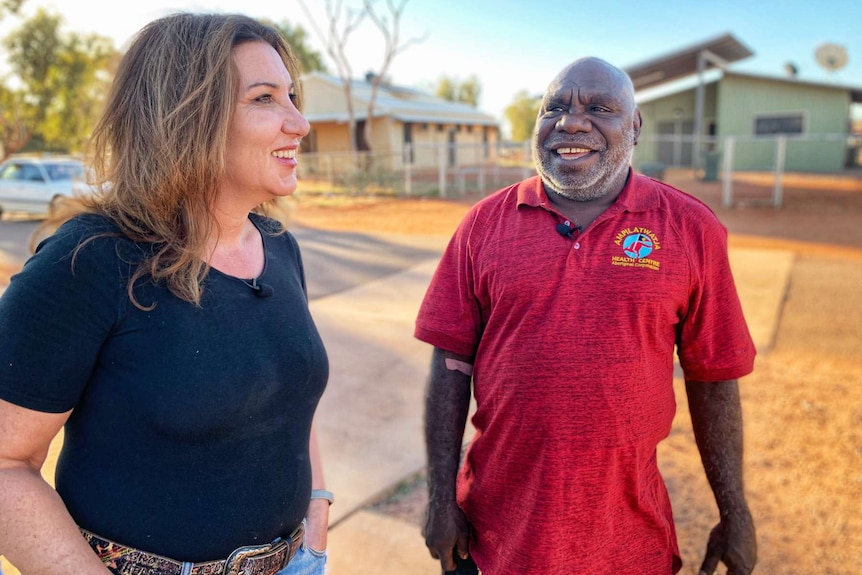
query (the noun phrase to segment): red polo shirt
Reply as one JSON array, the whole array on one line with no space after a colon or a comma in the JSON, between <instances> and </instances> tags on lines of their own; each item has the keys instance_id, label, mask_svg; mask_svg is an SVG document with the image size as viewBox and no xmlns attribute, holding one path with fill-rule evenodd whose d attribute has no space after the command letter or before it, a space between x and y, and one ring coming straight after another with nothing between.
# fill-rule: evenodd
<instances>
[{"instance_id":1,"label":"red polo shirt","mask_svg":"<svg viewBox=\"0 0 862 575\"><path fill-rule=\"evenodd\" d=\"M549 201L538 176L495 193L476 204L461 223L442 258L421 307L415 330L416 337L437 347L475 358L474 387L477 409L472 421L477 431L458 479L458 500L475 529L471 552L484 575L506 575L514 573L573 574L673 573L681 567L668 496L656 464L656 446L669 432L675 409L672 382L675 344L687 379L715 381L739 378L752 370L755 351L744 320L728 262L725 229L705 204L663 183L632 173L618 200L585 231L566 238L555 229L565 220Z\"/></svg>"}]
</instances>

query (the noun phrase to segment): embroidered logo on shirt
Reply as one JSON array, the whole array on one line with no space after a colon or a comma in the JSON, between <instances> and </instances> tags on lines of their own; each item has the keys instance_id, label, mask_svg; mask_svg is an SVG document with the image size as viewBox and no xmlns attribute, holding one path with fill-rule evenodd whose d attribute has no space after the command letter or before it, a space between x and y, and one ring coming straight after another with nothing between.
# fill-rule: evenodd
<instances>
[{"instance_id":1,"label":"embroidered logo on shirt","mask_svg":"<svg viewBox=\"0 0 862 575\"><path fill-rule=\"evenodd\" d=\"M660 267L660 262L648 257L656 251L661 249L660 242L654 233L646 228L635 227L622 229L617 235L614 243L620 247L623 255L612 256L611 264L616 266L652 269L657 271Z\"/></svg>"}]
</instances>

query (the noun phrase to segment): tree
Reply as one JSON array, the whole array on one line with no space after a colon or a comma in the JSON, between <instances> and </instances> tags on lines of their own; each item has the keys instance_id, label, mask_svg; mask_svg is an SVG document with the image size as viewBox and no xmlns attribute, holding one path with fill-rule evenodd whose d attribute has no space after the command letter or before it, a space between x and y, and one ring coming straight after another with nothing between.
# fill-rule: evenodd
<instances>
[{"instance_id":1,"label":"tree","mask_svg":"<svg viewBox=\"0 0 862 575\"><path fill-rule=\"evenodd\" d=\"M300 5L323 43L327 54L334 62L343 88L348 116L348 134L350 150L356 151L357 147L356 119L352 95L353 85L353 73L347 50L347 42L351 34L361 25L365 18L369 18L380 31L384 40L384 51L382 64L376 72L371 72L366 76L371 84L371 95L368 106L363 138L368 149L370 149L372 119L378 91L395 56L412 44L422 39L413 39L403 43L400 39L400 19L409 0L402 0L397 6L394 0L386 0L390 19L386 16L377 13L374 0L364 0L360 9L344 9L342 0L326 1L326 13L329 26L326 34L322 31L308 9L304 0L300 0Z\"/></svg>"},{"instance_id":2,"label":"tree","mask_svg":"<svg viewBox=\"0 0 862 575\"><path fill-rule=\"evenodd\" d=\"M7 154L26 149L29 142L31 148L51 150L76 151L82 147L101 108L110 78L110 67L117 57L111 39L97 35L61 34L62 19L60 15L39 9L33 17L25 21L2 41L17 89L5 84L0 92L4 105L0 114L0 138Z\"/></svg>"},{"instance_id":3,"label":"tree","mask_svg":"<svg viewBox=\"0 0 862 575\"><path fill-rule=\"evenodd\" d=\"M40 130L46 144L55 149L76 150L86 141L102 110L112 75L104 73L116 55L111 39L102 36L73 34L64 40L58 53L58 70L54 70L52 82L55 92L55 97L48 110Z\"/></svg>"},{"instance_id":4,"label":"tree","mask_svg":"<svg viewBox=\"0 0 862 575\"><path fill-rule=\"evenodd\" d=\"M0 0L0 19L1 21L6 14L17 14L23 4L24 0Z\"/></svg>"},{"instance_id":5,"label":"tree","mask_svg":"<svg viewBox=\"0 0 862 575\"><path fill-rule=\"evenodd\" d=\"M477 107L481 91L481 86L477 77L473 75L466 80L462 81L445 76L441 78L435 91L435 95L449 101L465 103L473 107Z\"/></svg>"},{"instance_id":6,"label":"tree","mask_svg":"<svg viewBox=\"0 0 862 575\"><path fill-rule=\"evenodd\" d=\"M365 12L348 10L342 13L343 4L340 0L336 0L334 7L331 1L327 0L326 5L327 20L329 24L328 33L322 32L305 4L304 0L300 0L299 3L318 35L324 43L325 51L334 62L338 76L342 84L348 117L348 137L350 150L356 151L356 122L352 94L352 79L353 71L346 50L347 41L350 35L358 28L365 16Z\"/></svg>"},{"instance_id":7,"label":"tree","mask_svg":"<svg viewBox=\"0 0 862 575\"><path fill-rule=\"evenodd\" d=\"M412 39L402 44L400 40L400 20L408 0L402 0L397 7L392 0L387 0L387 5L391 18L391 22L384 16L378 15L371 0L364 0L365 11L380 31L384 39L384 52L383 61L377 73L371 76L371 94L367 110L367 118L365 124L364 138L367 146L370 150L372 138L372 123L377 94L381 83L382 83L395 56L414 43L421 41L421 39Z\"/></svg>"},{"instance_id":8,"label":"tree","mask_svg":"<svg viewBox=\"0 0 862 575\"><path fill-rule=\"evenodd\" d=\"M31 116L32 108L24 101L22 92L11 90L0 84L0 160L4 159L9 155L20 151L29 141L32 135L32 128L33 122Z\"/></svg>"},{"instance_id":9,"label":"tree","mask_svg":"<svg viewBox=\"0 0 862 575\"><path fill-rule=\"evenodd\" d=\"M271 23L284 37L299 61L303 73L318 71L323 72L327 72L322 55L308 45L306 30L299 25L293 26L288 22L284 21L280 23Z\"/></svg>"},{"instance_id":10,"label":"tree","mask_svg":"<svg viewBox=\"0 0 862 575\"><path fill-rule=\"evenodd\" d=\"M436 96L448 101L457 101L457 81L447 76L442 76L439 81L435 93Z\"/></svg>"},{"instance_id":11,"label":"tree","mask_svg":"<svg viewBox=\"0 0 862 575\"><path fill-rule=\"evenodd\" d=\"M469 78L460 84L458 94L458 101L465 103L474 107L478 107L479 99L481 95L481 85L477 77L474 75Z\"/></svg>"},{"instance_id":12,"label":"tree","mask_svg":"<svg viewBox=\"0 0 862 575\"><path fill-rule=\"evenodd\" d=\"M516 94L511 104L505 109L504 114L506 119L510 125L512 141L519 142L527 141L531 138L542 100L541 96L530 96L526 90L522 90Z\"/></svg>"}]
</instances>

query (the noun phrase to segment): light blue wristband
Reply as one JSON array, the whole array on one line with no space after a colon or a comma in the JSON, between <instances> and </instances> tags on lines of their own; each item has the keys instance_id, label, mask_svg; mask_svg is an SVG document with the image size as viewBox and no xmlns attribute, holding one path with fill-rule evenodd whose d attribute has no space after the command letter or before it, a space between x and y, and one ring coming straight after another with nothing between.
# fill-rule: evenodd
<instances>
[{"instance_id":1,"label":"light blue wristband","mask_svg":"<svg viewBox=\"0 0 862 575\"><path fill-rule=\"evenodd\" d=\"M328 501L330 506L334 503L334 495L331 491L320 489L313 489L311 492L311 499L324 499Z\"/></svg>"}]
</instances>

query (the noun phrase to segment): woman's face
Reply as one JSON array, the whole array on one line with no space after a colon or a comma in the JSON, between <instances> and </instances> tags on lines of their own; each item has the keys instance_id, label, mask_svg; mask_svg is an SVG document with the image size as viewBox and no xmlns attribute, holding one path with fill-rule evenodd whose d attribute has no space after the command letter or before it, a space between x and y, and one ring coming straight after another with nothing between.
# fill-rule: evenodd
<instances>
[{"instance_id":1,"label":"woman's face","mask_svg":"<svg viewBox=\"0 0 862 575\"><path fill-rule=\"evenodd\" d=\"M297 162L296 156L301 140L309 131L309 124L294 104L295 96L293 79L275 49L263 42L247 42L233 48L234 59L239 72L239 82L236 106L229 126L226 153L227 173L220 187L219 201L250 203L249 209L271 199L292 194L297 186L296 170Z\"/></svg>"}]
</instances>

